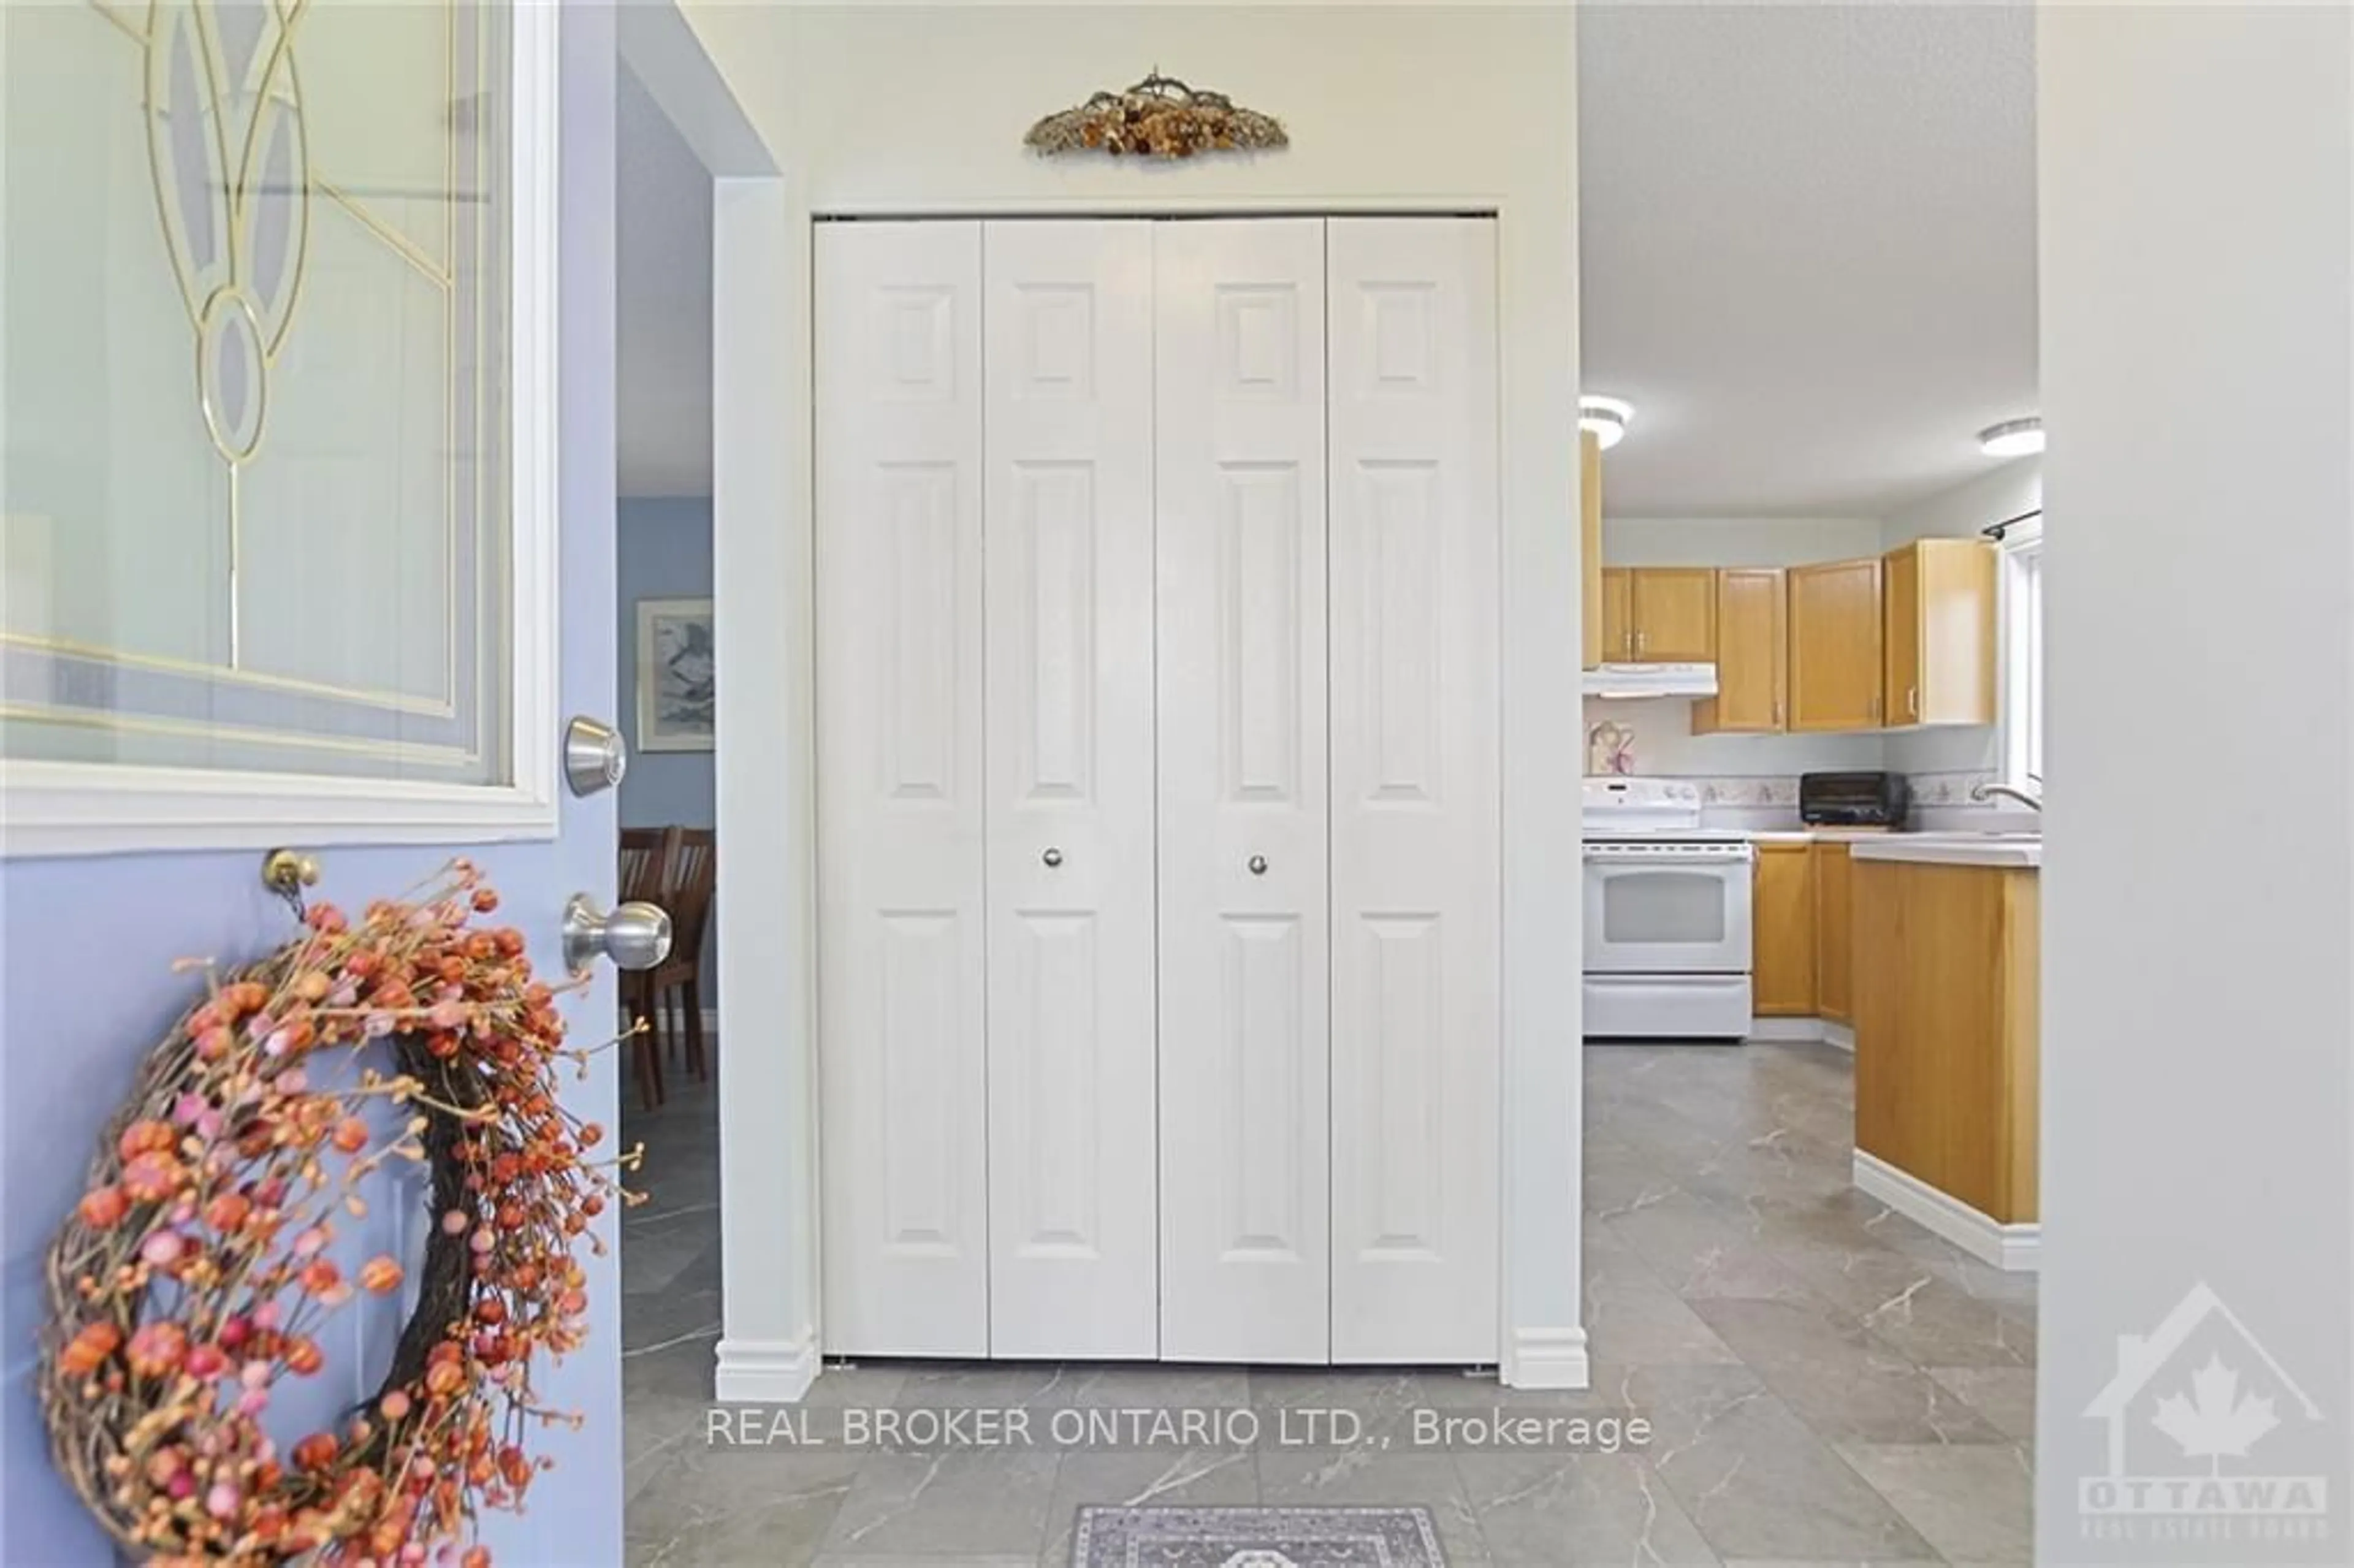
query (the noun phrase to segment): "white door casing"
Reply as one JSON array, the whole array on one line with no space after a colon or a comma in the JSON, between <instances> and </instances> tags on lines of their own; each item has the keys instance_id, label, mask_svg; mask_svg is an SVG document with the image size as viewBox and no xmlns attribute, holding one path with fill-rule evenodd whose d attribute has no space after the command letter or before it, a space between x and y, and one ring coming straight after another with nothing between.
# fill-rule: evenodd
<instances>
[{"instance_id":1,"label":"white door casing","mask_svg":"<svg viewBox=\"0 0 2354 1568\"><path fill-rule=\"evenodd\" d=\"M1328 935L1326 707L1324 223L1314 218L1165 223L1156 228L1156 297L1161 1347L1163 1359L1322 1362L1329 1356Z\"/></svg>"},{"instance_id":2,"label":"white door casing","mask_svg":"<svg viewBox=\"0 0 2354 1568\"><path fill-rule=\"evenodd\" d=\"M828 224L818 230L816 554L818 620L819 1011L824 1348L832 1353L981 1356L988 1352L983 890L981 225L976 222Z\"/></svg>"},{"instance_id":3,"label":"white door casing","mask_svg":"<svg viewBox=\"0 0 2354 1568\"><path fill-rule=\"evenodd\" d=\"M1497 1359L1500 932L1498 395L1495 228L1490 219L1335 217L1329 224L1331 630L1332 1359L1336 1361L1486 1361Z\"/></svg>"},{"instance_id":4,"label":"white door casing","mask_svg":"<svg viewBox=\"0 0 2354 1568\"><path fill-rule=\"evenodd\" d=\"M984 231L986 786L990 1346L993 1356L1150 1359L1158 1353L1154 907L1152 226L1145 221L990 222Z\"/></svg>"}]
</instances>

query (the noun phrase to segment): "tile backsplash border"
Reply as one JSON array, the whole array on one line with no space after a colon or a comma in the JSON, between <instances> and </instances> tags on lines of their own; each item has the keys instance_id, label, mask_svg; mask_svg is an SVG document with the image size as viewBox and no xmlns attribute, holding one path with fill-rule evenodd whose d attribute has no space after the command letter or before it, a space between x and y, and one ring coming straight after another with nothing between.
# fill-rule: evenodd
<instances>
[{"instance_id":1,"label":"tile backsplash border","mask_svg":"<svg viewBox=\"0 0 2354 1568\"><path fill-rule=\"evenodd\" d=\"M1713 775L1646 774L1638 769L1636 776L1677 778L1699 785L1704 807L1797 808L1800 779L1796 775ZM1985 804L1972 799L1972 791L1996 776L1988 769L1961 769L1907 774L1910 799L1914 808L1967 808Z\"/></svg>"}]
</instances>

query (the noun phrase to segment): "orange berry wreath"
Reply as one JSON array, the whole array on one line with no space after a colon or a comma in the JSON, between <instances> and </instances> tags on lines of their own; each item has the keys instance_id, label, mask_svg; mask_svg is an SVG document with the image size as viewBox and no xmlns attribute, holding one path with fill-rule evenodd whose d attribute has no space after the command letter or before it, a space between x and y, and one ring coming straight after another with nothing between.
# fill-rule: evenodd
<instances>
[{"instance_id":1,"label":"orange berry wreath","mask_svg":"<svg viewBox=\"0 0 2354 1568\"><path fill-rule=\"evenodd\" d=\"M586 1337L585 1275L576 1253L610 1199L633 1201L612 1174L638 1159L591 1162L602 1131L563 1108L554 1077L560 1059L585 1065L590 1052L565 1046L557 991L534 980L519 932L470 925L498 904L470 863L458 859L417 897L374 902L355 926L331 904L303 910L303 935L209 991L145 1059L134 1091L108 1129L81 1198L47 1259L50 1314L37 1374L56 1461L111 1536L156 1563L271 1563L302 1557L334 1564L488 1563L489 1550L472 1539L481 1508L519 1509L536 1467L523 1441L531 1424L579 1419L539 1407L532 1387L540 1351L558 1358ZM348 1278L328 1255L338 1213L366 1214L366 1180L391 1161L419 1161L429 1171L431 1214L416 1299L377 1394L339 1425L280 1448L263 1427L275 1386L321 1371L320 1324L356 1292L396 1292L408 1272L390 1255L374 1256ZM322 1054L382 1043L394 1066L330 1087Z\"/></svg>"}]
</instances>

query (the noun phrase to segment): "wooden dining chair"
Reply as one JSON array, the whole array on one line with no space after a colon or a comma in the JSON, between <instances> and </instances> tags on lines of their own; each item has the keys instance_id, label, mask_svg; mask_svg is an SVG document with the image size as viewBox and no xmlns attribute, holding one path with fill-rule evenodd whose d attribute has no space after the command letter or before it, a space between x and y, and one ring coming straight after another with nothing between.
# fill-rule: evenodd
<instances>
[{"instance_id":1,"label":"wooden dining chair","mask_svg":"<svg viewBox=\"0 0 2354 1568\"><path fill-rule=\"evenodd\" d=\"M716 888L716 831L708 829L672 828L666 863L667 885L662 902L673 917L673 945L668 959L649 973L657 1012L664 1012L674 991L683 1012L685 1065L701 1081L709 1078L700 988L703 954ZM680 1040L674 1034L667 1039L675 1057Z\"/></svg>"},{"instance_id":2,"label":"wooden dining chair","mask_svg":"<svg viewBox=\"0 0 2354 1568\"><path fill-rule=\"evenodd\" d=\"M676 848L675 828L629 828L620 834L619 895L621 901L642 900L666 906L671 861ZM664 1101L658 1034L642 1032L630 1034L633 1069L642 1105L647 1109L656 1108ZM656 989L652 982L652 971L621 971L618 990L631 1029L643 1021L651 1031L660 1027Z\"/></svg>"}]
</instances>

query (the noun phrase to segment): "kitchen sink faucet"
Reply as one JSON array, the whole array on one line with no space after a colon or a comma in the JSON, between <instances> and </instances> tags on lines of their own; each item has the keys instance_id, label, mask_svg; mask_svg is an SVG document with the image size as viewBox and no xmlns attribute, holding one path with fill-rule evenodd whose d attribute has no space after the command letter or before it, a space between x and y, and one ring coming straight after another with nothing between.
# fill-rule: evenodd
<instances>
[{"instance_id":1,"label":"kitchen sink faucet","mask_svg":"<svg viewBox=\"0 0 2354 1568\"><path fill-rule=\"evenodd\" d=\"M2004 782L1988 780L1974 786L1970 791L1971 800L1983 804L1997 796L2008 797L2040 813L2042 809L2043 803L2040 793L2033 793ZM2040 778L2032 781L2041 785Z\"/></svg>"}]
</instances>

